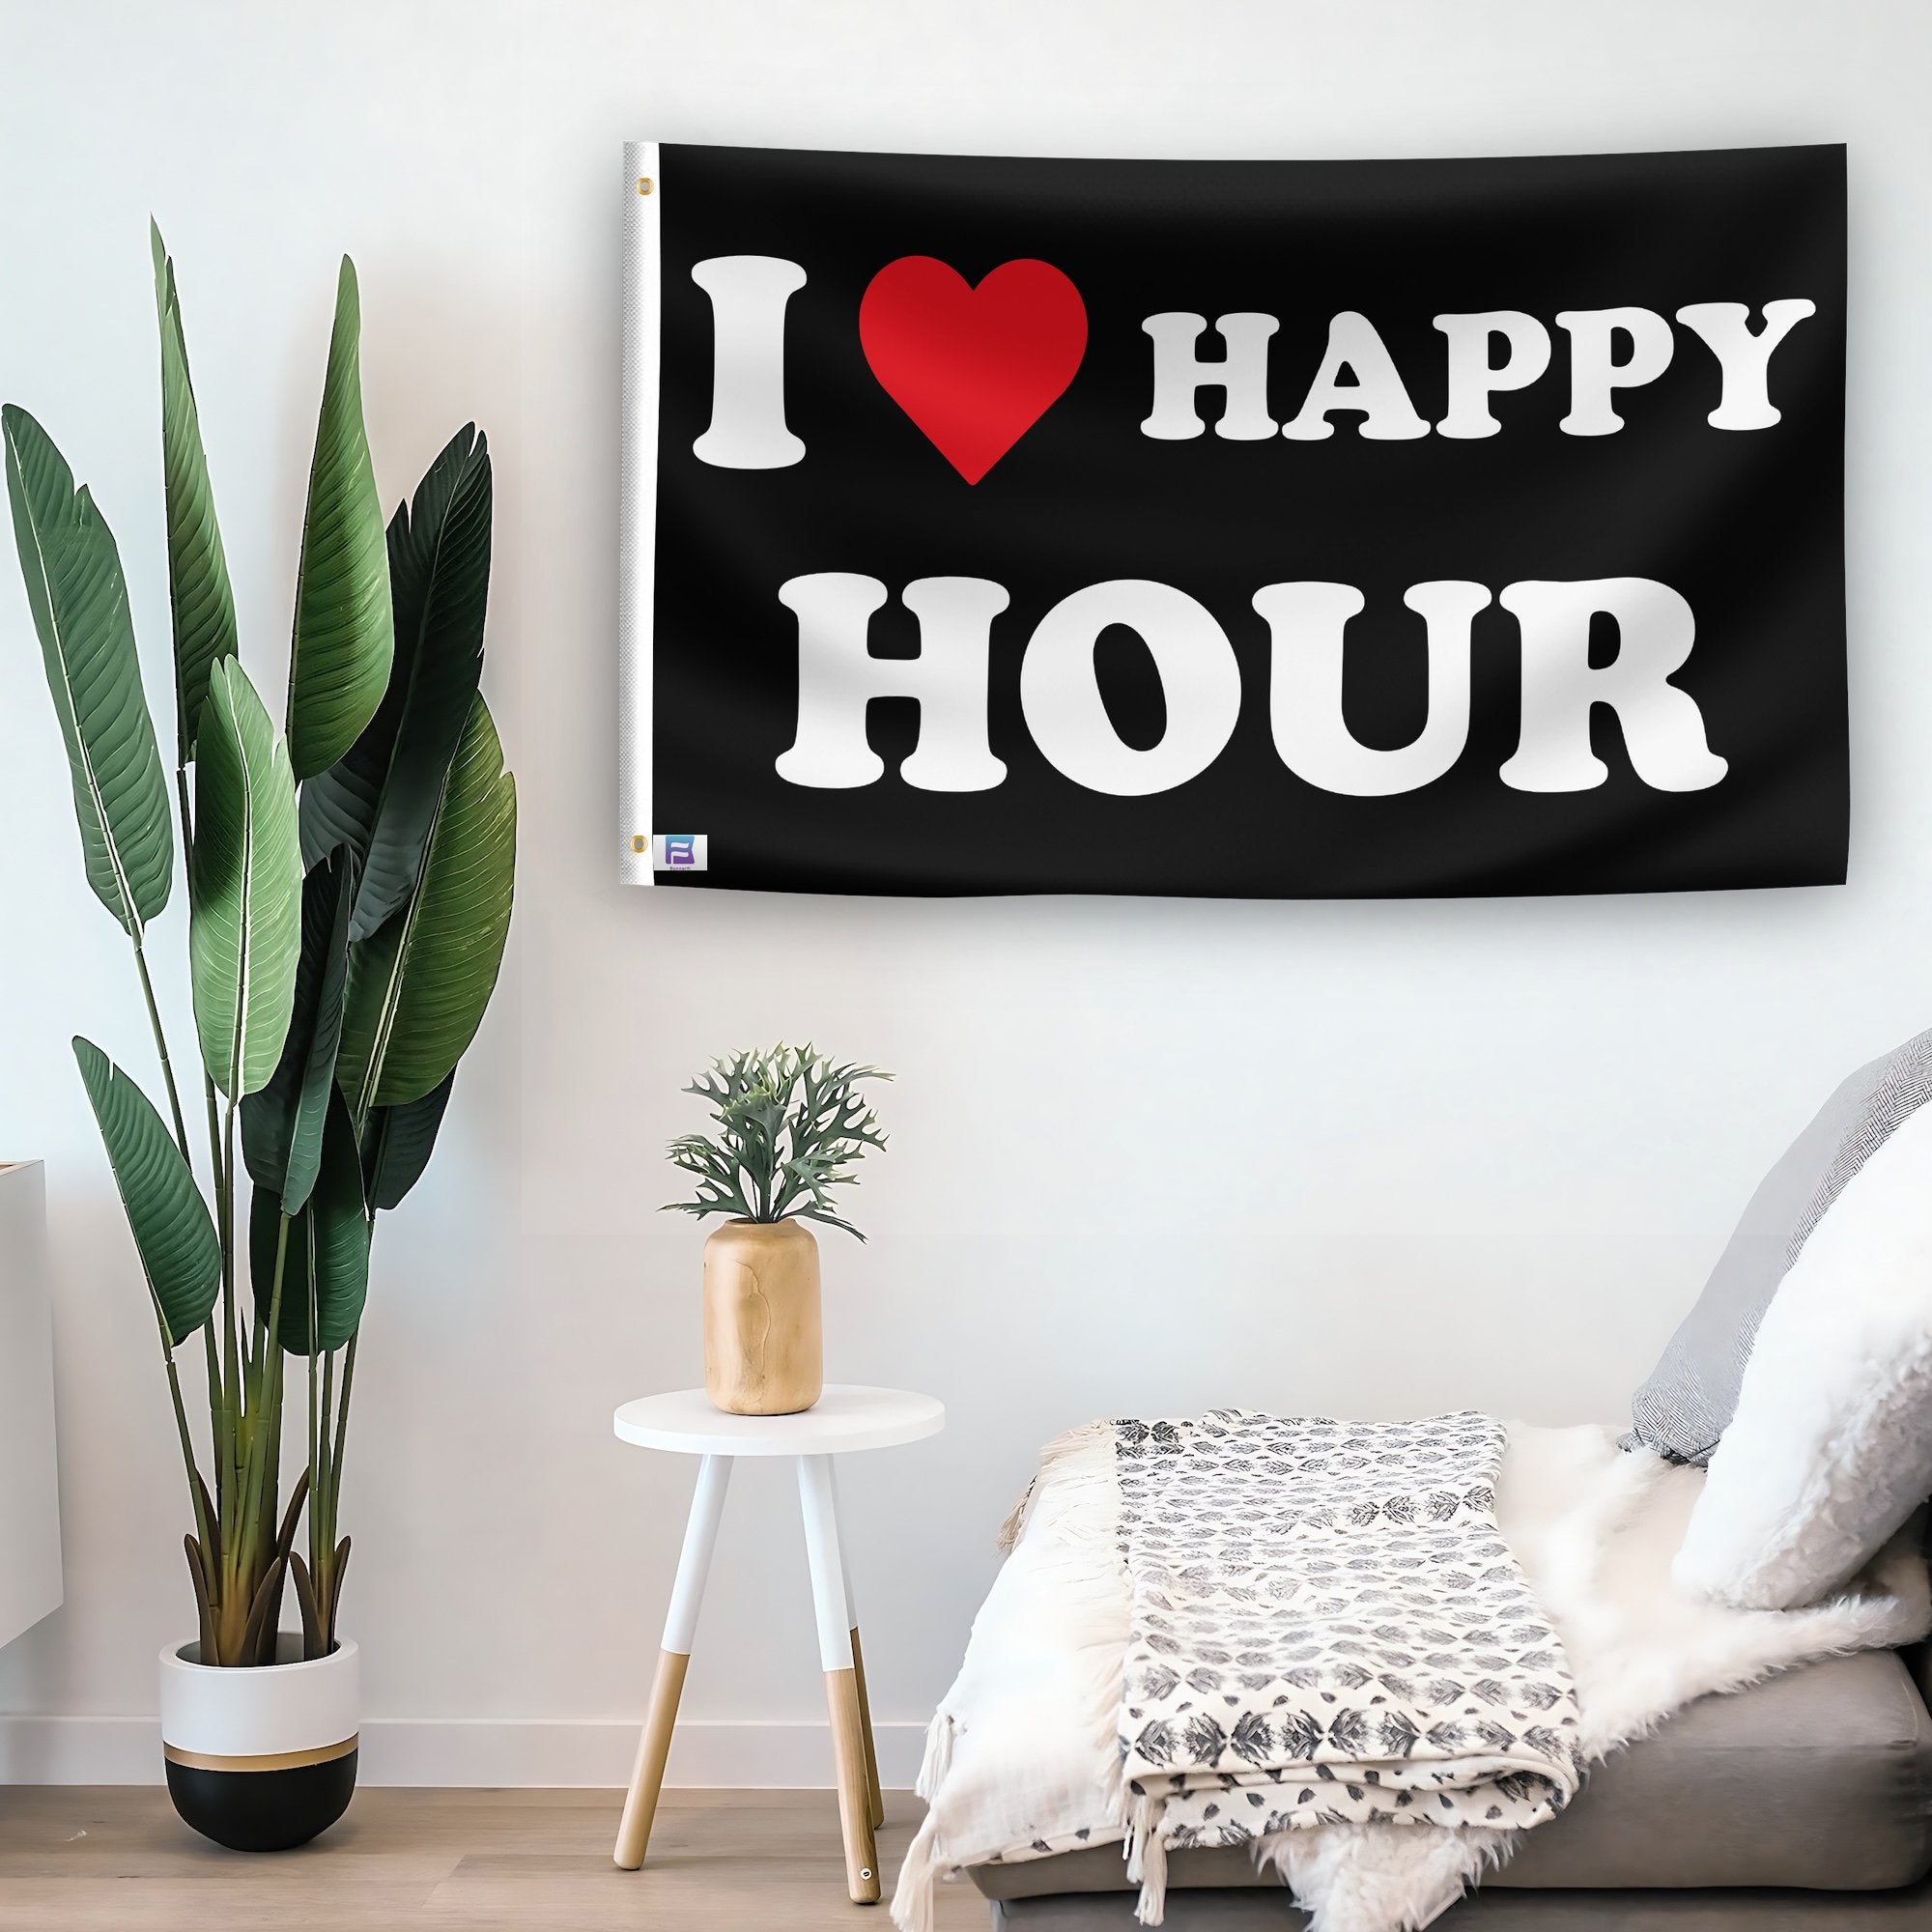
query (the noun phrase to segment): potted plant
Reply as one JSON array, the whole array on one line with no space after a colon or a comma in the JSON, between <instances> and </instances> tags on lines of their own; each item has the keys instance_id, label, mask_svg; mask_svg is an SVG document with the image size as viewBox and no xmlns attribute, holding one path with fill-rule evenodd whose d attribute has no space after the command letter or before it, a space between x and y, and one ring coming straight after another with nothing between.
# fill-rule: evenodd
<instances>
[{"instance_id":1,"label":"potted plant","mask_svg":"<svg viewBox=\"0 0 1932 1932\"><path fill-rule=\"evenodd\" d=\"M812 1407L824 1388L818 1247L806 1220L842 1229L863 1241L864 1234L832 1210L832 1189L856 1182L856 1166L867 1149L885 1149L886 1139L859 1090L860 1082L892 1078L868 1066L835 1064L812 1048L780 1045L721 1059L684 1090L708 1103L716 1131L678 1136L668 1150L673 1165L696 1179L695 1198L667 1205L668 1210L730 1217L708 1236L703 1253L703 1324L707 1393L718 1407L732 1414L788 1414Z\"/></svg>"},{"instance_id":2,"label":"potted plant","mask_svg":"<svg viewBox=\"0 0 1932 1932\"><path fill-rule=\"evenodd\" d=\"M514 883L515 788L478 687L490 560L491 473L485 440L466 427L384 530L364 431L358 367L359 306L353 264L341 267L298 572L285 730L279 733L238 657L238 626L189 375L173 266L153 235L161 358L162 445L177 727L173 804L143 687L119 552L106 523L43 429L16 406L0 411L8 491L24 582L66 750L89 883L128 935L156 1051L165 1118L134 1078L83 1037L73 1045L147 1281L186 1485L196 1639L161 1654L167 1783L183 1818L224 1845L268 1850L305 1841L336 1820L354 1789L356 1754L356 1647L337 1631L349 1538L338 1533L340 1486L373 1227L423 1173L463 1055L495 988ZM148 967L146 945L172 894L175 816L187 857L187 939L202 1094L185 1099ZM306 1389L306 1457L284 1493L282 1406L292 1357ZM199 1178L189 1120L206 1121ZM292 1594L300 1629L281 1630L281 1606Z\"/></svg>"}]
</instances>

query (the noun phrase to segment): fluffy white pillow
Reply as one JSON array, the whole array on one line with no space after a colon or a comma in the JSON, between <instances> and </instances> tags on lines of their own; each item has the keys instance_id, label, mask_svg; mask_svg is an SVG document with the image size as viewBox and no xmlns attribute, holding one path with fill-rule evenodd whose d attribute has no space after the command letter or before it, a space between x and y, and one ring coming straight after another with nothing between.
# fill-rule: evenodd
<instances>
[{"instance_id":1,"label":"fluffy white pillow","mask_svg":"<svg viewBox=\"0 0 1932 1932\"><path fill-rule=\"evenodd\" d=\"M1908 1118L1850 1181L1811 1236L1769 1304L1744 1375L1736 1413L1720 1439L1671 1574L1680 1587L1743 1607L1777 1610L1814 1603L1851 1579L1932 1492L1932 1106Z\"/></svg>"}]
</instances>

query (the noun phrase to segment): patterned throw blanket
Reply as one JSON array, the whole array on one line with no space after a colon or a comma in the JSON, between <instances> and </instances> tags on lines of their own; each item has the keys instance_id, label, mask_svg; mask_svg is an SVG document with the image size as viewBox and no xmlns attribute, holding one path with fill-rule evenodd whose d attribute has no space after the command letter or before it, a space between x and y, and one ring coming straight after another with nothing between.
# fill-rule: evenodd
<instances>
[{"instance_id":1,"label":"patterned throw blanket","mask_svg":"<svg viewBox=\"0 0 1932 1932\"><path fill-rule=\"evenodd\" d=\"M1400 1423L1349 1423L1222 1410L1193 1422L1113 1423L1120 1545L1129 1589L1129 1634L1118 1730L1131 1805L1128 1876L1143 1885L1142 1918L1158 1923L1169 1849L1237 1844L1311 1824L1383 1822L1522 1829L1556 1815L1578 1788L1582 1769L1576 1692L1558 1641L1497 1525L1493 1491L1506 1439L1503 1425L1476 1411Z\"/></svg>"}]
</instances>

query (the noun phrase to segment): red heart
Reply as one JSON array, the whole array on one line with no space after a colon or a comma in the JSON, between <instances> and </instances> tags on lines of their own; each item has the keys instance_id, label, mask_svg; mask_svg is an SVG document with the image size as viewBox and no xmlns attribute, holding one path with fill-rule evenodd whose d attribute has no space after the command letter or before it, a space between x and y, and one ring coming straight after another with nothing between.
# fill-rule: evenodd
<instances>
[{"instance_id":1,"label":"red heart","mask_svg":"<svg viewBox=\"0 0 1932 1932\"><path fill-rule=\"evenodd\" d=\"M1088 331L1086 311L1077 289L1061 270L1037 259L1009 260L972 288L954 269L929 256L905 256L887 265L871 279L861 303L861 344L876 380L970 485L979 482L1065 389L1082 361Z\"/></svg>"}]
</instances>

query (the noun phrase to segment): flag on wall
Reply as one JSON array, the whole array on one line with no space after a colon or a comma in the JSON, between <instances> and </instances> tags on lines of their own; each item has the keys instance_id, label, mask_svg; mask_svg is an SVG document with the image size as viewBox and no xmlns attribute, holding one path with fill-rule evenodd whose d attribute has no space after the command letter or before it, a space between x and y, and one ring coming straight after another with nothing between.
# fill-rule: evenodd
<instances>
[{"instance_id":1,"label":"flag on wall","mask_svg":"<svg viewBox=\"0 0 1932 1932\"><path fill-rule=\"evenodd\" d=\"M1842 528L1845 183L1842 147L1395 163L1066 160L808 153L645 144L627 149L619 825L624 875L641 883L877 894L1075 893L1329 896L1623 892L1839 883L1848 837Z\"/></svg>"}]
</instances>

